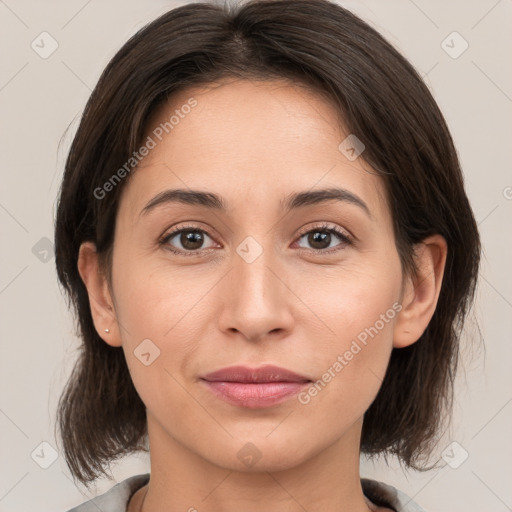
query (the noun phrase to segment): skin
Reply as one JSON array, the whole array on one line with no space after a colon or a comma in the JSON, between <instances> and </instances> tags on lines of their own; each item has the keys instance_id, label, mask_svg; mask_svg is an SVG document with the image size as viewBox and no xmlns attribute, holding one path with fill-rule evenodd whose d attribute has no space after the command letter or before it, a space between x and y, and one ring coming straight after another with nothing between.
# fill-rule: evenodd
<instances>
[{"instance_id":1,"label":"skin","mask_svg":"<svg viewBox=\"0 0 512 512\"><path fill-rule=\"evenodd\" d=\"M403 274L395 243L391 215L383 182L360 157L351 162L337 147L348 134L326 99L286 81L257 82L231 79L212 86L178 92L151 120L151 128L166 120L192 96L199 102L149 154L124 188L116 220L111 286L100 268L94 244L86 241L81 248L77 267L88 290L95 327L107 344L123 348L135 387L146 406L151 458L151 481L132 498L128 511L138 511L145 493L144 512L212 511L281 512L318 511L357 512L381 510L363 496L359 472L359 448L363 415L378 393L393 348L404 347L416 342L430 321L436 306L446 258L446 241L436 234L416 247L417 278ZM284 367L317 381L349 347L358 334L376 323L396 302L402 308L307 405L295 397L266 409L248 409L225 403L210 392L199 379L200 375L235 364L257 367L267 363ZM228 207L225 213L196 205L168 203L141 215L141 211L158 193L171 188L199 189L221 195ZM279 209L279 202L290 193L339 186L362 198L371 213L348 201L332 201L306 206L288 213ZM183 223L206 232L195 257L173 254L168 247L187 252L178 235L163 245L157 241ZM356 240L349 245L332 234L330 241L316 247L307 235L324 222L349 234ZM160 356L146 367L133 353L143 339L149 339L160 349ZM247 236L254 237L264 252L249 264L235 250ZM247 443L253 443L262 457L252 467L245 466L236 454Z\"/></svg>"}]
</instances>

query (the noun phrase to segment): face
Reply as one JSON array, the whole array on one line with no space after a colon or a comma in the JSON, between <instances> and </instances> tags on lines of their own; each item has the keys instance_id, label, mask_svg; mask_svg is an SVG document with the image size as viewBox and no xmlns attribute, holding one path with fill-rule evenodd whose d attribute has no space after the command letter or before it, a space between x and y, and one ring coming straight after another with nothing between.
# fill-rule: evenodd
<instances>
[{"instance_id":1,"label":"face","mask_svg":"<svg viewBox=\"0 0 512 512\"><path fill-rule=\"evenodd\" d=\"M341 143L349 135L327 101L302 88L279 81L257 82L244 80L222 82L220 86L180 91L151 121L148 135L153 142L140 167L130 176L119 205L112 262L112 296L122 345L135 387L146 406L151 427L207 461L223 467L241 470L245 453L261 458L257 469L284 469L297 465L344 438L372 403L381 385L391 352L403 287L403 278L383 182L362 160ZM236 364L253 369L272 364L302 376L303 382L279 382L260 384L207 383L205 375ZM193 196L164 194L176 189L206 193L209 201Z\"/></svg>"}]
</instances>

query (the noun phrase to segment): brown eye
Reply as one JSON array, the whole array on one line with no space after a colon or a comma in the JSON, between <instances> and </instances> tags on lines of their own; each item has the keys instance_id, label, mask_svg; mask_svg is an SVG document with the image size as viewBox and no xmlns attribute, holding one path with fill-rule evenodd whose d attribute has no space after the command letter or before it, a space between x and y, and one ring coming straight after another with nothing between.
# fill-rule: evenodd
<instances>
[{"instance_id":1,"label":"brown eye","mask_svg":"<svg viewBox=\"0 0 512 512\"><path fill-rule=\"evenodd\" d=\"M326 232L315 231L310 233L306 235L308 243L310 244L312 248L317 249L324 249L329 248L331 241L331 234Z\"/></svg>"},{"instance_id":2,"label":"brown eye","mask_svg":"<svg viewBox=\"0 0 512 512\"><path fill-rule=\"evenodd\" d=\"M334 247L341 248L352 243L348 235L338 229L331 227L323 226L308 231L302 234L299 239L299 247L306 247L300 244L300 241L304 240L308 244L310 249L317 251L325 251Z\"/></svg>"},{"instance_id":3,"label":"brown eye","mask_svg":"<svg viewBox=\"0 0 512 512\"><path fill-rule=\"evenodd\" d=\"M201 250L209 247L204 247L205 242L208 240L212 241L211 237L203 230L195 228L183 228L176 230L166 236L162 241L163 245L168 245L173 252L179 253L183 253Z\"/></svg>"},{"instance_id":4,"label":"brown eye","mask_svg":"<svg viewBox=\"0 0 512 512\"><path fill-rule=\"evenodd\" d=\"M179 237L179 241L185 249L190 250L195 250L200 248L204 241L204 238L201 232L195 231L182 231Z\"/></svg>"}]
</instances>

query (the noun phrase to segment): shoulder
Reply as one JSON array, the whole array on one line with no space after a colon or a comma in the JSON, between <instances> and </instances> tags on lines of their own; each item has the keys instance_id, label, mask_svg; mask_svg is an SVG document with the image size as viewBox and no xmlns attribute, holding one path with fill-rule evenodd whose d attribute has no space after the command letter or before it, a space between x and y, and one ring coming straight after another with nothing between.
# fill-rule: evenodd
<instances>
[{"instance_id":1,"label":"shoulder","mask_svg":"<svg viewBox=\"0 0 512 512\"><path fill-rule=\"evenodd\" d=\"M130 477L117 484L106 492L82 504L67 511L68 512L98 512L99 509L103 512L125 512L128 503L132 495L140 488L147 484L149 480L150 474L146 473Z\"/></svg>"},{"instance_id":2,"label":"shoulder","mask_svg":"<svg viewBox=\"0 0 512 512\"><path fill-rule=\"evenodd\" d=\"M67 512L96 512L99 508L103 512L125 512L128 503L132 495L139 489L149 482L150 473L132 476L117 484L108 491L72 509ZM393 510L401 512L426 512L418 505L411 498L401 491L392 486L379 481L365 478L361 478L361 483L364 494L374 503L381 507L389 507Z\"/></svg>"},{"instance_id":3,"label":"shoulder","mask_svg":"<svg viewBox=\"0 0 512 512\"><path fill-rule=\"evenodd\" d=\"M387 507L398 512L426 512L406 494L398 489L388 484L368 478L361 478L361 483L363 492L367 498L380 507Z\"/></svg>"}]
</instances>

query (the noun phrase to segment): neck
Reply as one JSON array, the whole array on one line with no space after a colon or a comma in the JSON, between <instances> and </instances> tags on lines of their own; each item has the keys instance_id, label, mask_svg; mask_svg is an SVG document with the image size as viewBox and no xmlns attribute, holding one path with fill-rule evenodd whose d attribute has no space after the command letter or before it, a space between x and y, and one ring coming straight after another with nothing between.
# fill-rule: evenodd
<instances>
[{"instance_id":1,"label":"neck","mask_svg":"<svg viewBox=\"0 0 512 512\"><path fill-rule=\"evenodd\" d=\"M148 412L148 428L151 450L151 476L147 489L142 489L134 501L135 509L130 505L130 512L139 512L144 498L143 512L181 512L185 511L216 512L258 512L265 510L284 512L324 511L341 512L366 512L377 510L365 497L361 488L359 472L359 445L362 423L362 417L339 439L320 452L290 467L270 467L263 465L263 458L246 472L232 467L222 467L200 456L170 436Z\"/></svg>"}]
</instances>

